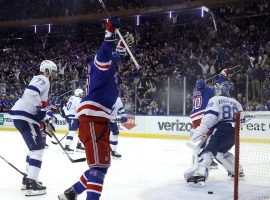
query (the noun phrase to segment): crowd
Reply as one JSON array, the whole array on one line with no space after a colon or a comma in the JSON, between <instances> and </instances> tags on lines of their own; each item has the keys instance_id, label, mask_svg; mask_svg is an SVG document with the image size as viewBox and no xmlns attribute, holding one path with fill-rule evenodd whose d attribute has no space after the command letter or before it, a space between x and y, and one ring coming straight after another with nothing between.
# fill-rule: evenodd
<instances>
[{"instance_id":1,"label":"crowd","mask_svg":"<svg viewBox=\"0 0 270 200\"><path fill-rule=\"evenodd\" d=\"M1 11L0 9L0 20L14 20L31 19L44 18L66 16L70 16L101 13L104 11L99 2L95 0L57 0L59 1L51 0L29 0L24 2L26 3L22 6L21 0L9 1L4 0L0 2ZM125 0L103 0L103 1L110 12L113 11L117 11L123 9L136 9L153 6L161 6L171 4L179 3L187 1L187 0L132 0L133 1Z\"/></svg>"},{"instance_id":2,"label":"crowd","mask_svg":"<svg viewBox=\"0 0 270 200\"><path fill-rule=\"evenodd\" d=\"M183 114L183 81L186 76L186 110L188 114L192 108L192 91L196 80L202 78L206 80L216 75L224 68L232 68L239 65L238 72L231 74L228 81L234 85L231 95L239 100L246 110L270 110L270 40L269 19L262 16L255 16L245 19L247 9L243 8L240 14L236 6L215 8L215 14L217 16L218 32L214 30L212 20L206 16L202 18L198 15L182 13L177 15L177 21L174 21L164 14L155 17L145 16L141 18L141 23L138 27L130 20L122 23L128 23L127 31L134 33L136 41L132 50L142 69L137 70L131 60L125 59L119 69L121 81L121 96L128 114L166 115L169 107L169 115ZM3 39L0 43L3 48L0 52L0 70L4 73L0 73L0 112L8 111L16 99L21 95L24 88L34 74L38 73L38 67L42 59L51 59L57 63L59 70L59 75L53 83L50 92L50 102L60 106L72 92L76 88L84 86L87 72L87 64L93 57L98 46L103 38L103 32L100 23L95 24L78 24L60 25L53 27L50 34L41 32L35 35L29 28L22 28L8 31L4 30L0 32ZM264 1L262 13L267 13L269 8L267 2ZM247 86L247 75L249 85ZM237 18L241 14L242 18Z\"/></svg>"}]
</instances>

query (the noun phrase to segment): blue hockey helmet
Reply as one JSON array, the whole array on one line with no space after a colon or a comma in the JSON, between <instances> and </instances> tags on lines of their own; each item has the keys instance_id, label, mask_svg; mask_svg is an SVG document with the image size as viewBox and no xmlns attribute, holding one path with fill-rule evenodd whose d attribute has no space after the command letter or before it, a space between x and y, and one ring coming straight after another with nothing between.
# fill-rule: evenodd
<instances>
[{"instance_id":1,"label":"blue hockey helmet","mask_svg":"<svg viewBox=\"0 0 270 200\"><path fill-rule=\"evenodd\" d=\"M203 89L206 85L204 80L200 79L196 81L195 85L195 89L199 90L197 89Z\"/></svg>"},{"instance_id":2,"label":"blue hockey helmet","mask_svg":"<svg viewBox=\"0 0 270 200\"><path fill-rule=\"evenodd\" d=\"M229 93L229 85L227 81L225 81L221 83L217 83L215 86L215 95L220 96L230 96Z\"/></svg>"}]
</instances>

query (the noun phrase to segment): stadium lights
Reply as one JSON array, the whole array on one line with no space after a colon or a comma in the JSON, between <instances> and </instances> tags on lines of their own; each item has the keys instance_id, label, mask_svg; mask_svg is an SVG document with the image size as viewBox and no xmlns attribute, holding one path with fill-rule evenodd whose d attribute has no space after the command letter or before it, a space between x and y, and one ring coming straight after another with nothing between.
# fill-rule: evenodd
<instances>
[{"instance_id":1,"label":"stadium lights","mask_svg":"<svg viewBox=\"0 0 270 200\"><path fill-rule=\"evenodd\" d=\"M140 24L140 16L138 14L136 17L136 25L139 26Z\"/></svg>"},{"instance_id":2,"label":"stadium lights","mask_svg":"<svg viewBox=\"0 0 270 200\"><path fill-rule=\"evenodd\" d=\"M52 32L51 31L51 24L48 24L48 33Z\"/></svg>"},{"instance_id":3,"label":"stadium lights","mask_svg":"<svg viewBox=\"0 0 270 200\"><path fill-rule=\"evenodd\" d=\"M201 16L203 19L204 15L204 10L202 6L201 12Z\"/></svg>"}]
</instances>

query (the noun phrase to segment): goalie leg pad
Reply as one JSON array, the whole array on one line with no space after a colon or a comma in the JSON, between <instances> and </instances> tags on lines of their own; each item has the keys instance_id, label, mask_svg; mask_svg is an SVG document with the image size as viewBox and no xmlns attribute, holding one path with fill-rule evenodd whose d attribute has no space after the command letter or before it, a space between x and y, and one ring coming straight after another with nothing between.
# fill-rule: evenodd
<instances>
[{"instance_id":1,"label":"goalie leg pad","mask_svg":"<svg viewBox=\"0 0 270 200\"><path fill-rule=\"evenodd\" d=\"M233 175L234 175L234 155L229 152L225 153L218 152L215 158L220 162L225 169L226 170Z\"/></svg>"}]
</instances>

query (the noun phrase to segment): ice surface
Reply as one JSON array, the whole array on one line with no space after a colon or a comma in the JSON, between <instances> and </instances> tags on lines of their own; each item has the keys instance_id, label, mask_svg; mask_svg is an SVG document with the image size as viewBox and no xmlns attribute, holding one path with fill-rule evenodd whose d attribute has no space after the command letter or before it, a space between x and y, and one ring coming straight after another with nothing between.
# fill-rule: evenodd
<instances>
[{"instance_id":1,"label":"ice surface","mask_svg":"<svg viewBox=\"0 0 270 200\"><path fill-rule=\"evenodd\" d=\"M233 199L233 181L228 177L226 172L220 165L218 170L211 170L209 179L203 188L186 187L183 176L183 172L191 167L191 158L192 150L187 148L184 140L134 138L120 137L119 140L118 152L123 156L121 160L112 160L112 164L105 179L101 200L216 200ZM24 192L20 190L22 176L0 158L0 200L18 200L27 199L50 200L57 199L57 195L61 193L78 180L81 175L87 168L86 163L71 163L64 153L63 154L59 146L52 144L48 138L49 149L45 150L40 179L47 188L47 195L36 197L25 197ZM0 132L0 155L2 156L21 170L24 171L25 155L28 153L27 148L21 136L18 132ZM74 153L71 158L77 158L84 157L84 153ZM86 199L85 193L79 196L78 200ZM64 134L59 134L57 138L61 138ZM213 194L208 194L207 191L213 191ZM73 148L76 144L76 139L73 143Z\"/></svg>"}]
</instances>

